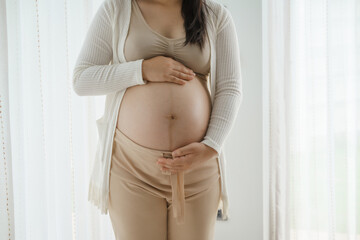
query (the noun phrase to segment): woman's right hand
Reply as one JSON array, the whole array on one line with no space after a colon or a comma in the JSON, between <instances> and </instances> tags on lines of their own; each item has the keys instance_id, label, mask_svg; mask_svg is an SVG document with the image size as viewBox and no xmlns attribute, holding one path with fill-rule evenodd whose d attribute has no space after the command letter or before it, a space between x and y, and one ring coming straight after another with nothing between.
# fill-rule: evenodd
<instances>
[{"instance_id":1,"label":"woman's right hand","mask_svg":"<svg viewBox=\"0 0 360 240\"><path fill-rule=\"evenodd\" d=\"M143 79L152 82L171 82L182 85L186 83L186 81L191 80L195 77L195 73L190 69L185 66L181 63L175 60L170 57L161 56L157 56L152 58L144 60L143 59L142 68Z\"/></svg>"}]
</instances>

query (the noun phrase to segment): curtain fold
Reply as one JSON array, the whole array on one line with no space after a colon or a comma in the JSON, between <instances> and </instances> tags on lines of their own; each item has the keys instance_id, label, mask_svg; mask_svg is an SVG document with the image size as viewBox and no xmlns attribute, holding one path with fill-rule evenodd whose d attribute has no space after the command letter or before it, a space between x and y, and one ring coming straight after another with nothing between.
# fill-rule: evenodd
<instances>
[{"instance_id":1,"label":"curtain fold","mask_svg":"<svg viewBox=\"0 0 360 240\"><path fill-rule=\"evenodd\" d=\"M109 217L100 214L87 200L88 183L97 139L95 120L102 115L105 97L78 97L71 88L71 79L73 66L85 36L89 23L102 0L55 1L57 0L41 1L0 0L0 134L2 153L0 168L0 239L115 239Z\"/></svg>"},{"instance_id":2,"label":"curtain fold","mask_svg":"<svg viewBox=\"0 0 360 240\"><path fill-rule=\"evenodd\" d=\"M0 34L2 35L0 38L0 137L1 149L0 172L0 235L0 239L14 239L15 230L14 229L14 199L13 192L12 169L12 160L11 137L10 131L9 96L9 73L8 69L9 65L8 56L7 21L6 2L2 0L0 2Z\"/></svg>"},{"instance_id":3,"label":"curtain fold","mask_svg":"<svg viewBox=\"0 0 360 240\"><path fill-rule=\"evenodd\" d=\"M360 60L360 2L355 0L338 1L334 0L306 0L302 1L268 0L267 15L268 59L269 83L270 140L269 152L270 224L270 240L302 240L323 239L360 240Z\"/></svg>"}]
</instances>

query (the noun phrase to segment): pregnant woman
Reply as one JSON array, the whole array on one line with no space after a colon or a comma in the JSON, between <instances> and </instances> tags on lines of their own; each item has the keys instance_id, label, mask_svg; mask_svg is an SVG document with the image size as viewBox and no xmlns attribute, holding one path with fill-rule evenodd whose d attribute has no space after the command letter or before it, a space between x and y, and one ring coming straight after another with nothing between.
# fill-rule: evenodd
<instances>
[{"instance_id":1,"label":"pregnant woman","mask_svg":"<svg viewBox=\"0 0 360 240\"><path fill-rule=\"evenodd\" d=\"M236 33L226 31L235 31L234 24L228 11L222 6L211 0L209 6L202 0L104 0L91 25L75 67L73 82L74 89L78 95L107 95L104 117L98 120L99 142L105 142L97 149L97 158L106 158L106 149L111 152L109 165L94 166L93 176L98 168L108 168L108 175L104 174L103 178L108 178L108 197L106 201L116 239L138 240L185 239L204 240L213 239L214 227L220 200L225 196L221 168L218 159L222 144L233 123L242 97L241 92L240 69ZM216 76L225 78L214 86L215 82L211 84L212 62L223 67L216 70ZM222 53L213 48L214 36L219 39L228 37L222 44L227 45ZM228 58L219 63L215 60L215 54L221 56L227 54ZM89 196L94 196L96 182L91 182ZM114 57L122 59L119 63L106 66ZM105 134L114 128L110 138ZM110 139L112 143L109 148L106 139ZM234 47L235 54L231 54L230 47ZM219 31L227 33L225 36L220 35ZM207 133L213 130L213 137ZM207 22L214 23L209 28ZM92 200L98 205L100 200ZM209 13L208 8L213 11L213 15ZM223 71L229 71L221 77ZM212 88L216 97L212 97Z\"/></svg>"}]
</instances>

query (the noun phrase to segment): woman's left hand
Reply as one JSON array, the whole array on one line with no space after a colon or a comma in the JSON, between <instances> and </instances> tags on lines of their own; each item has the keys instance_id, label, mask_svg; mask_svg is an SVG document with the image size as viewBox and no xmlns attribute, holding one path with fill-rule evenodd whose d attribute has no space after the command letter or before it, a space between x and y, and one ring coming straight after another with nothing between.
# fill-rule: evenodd
<instances>
[{"instance_id":1,"label":"woman's left hand","mask_svg":"<svg viewBox=\"0 0 360 240\"><path fill-rule=\"evenodd\" d=\"M162 171L167 171L175 174L180 171L183 171L189 169L198 164L202 162L213 158L218 155L216 151L212 148L202 143L197 142L193 142L185 146L177 149L172 152L173 158L159 158L157 163Z\"/></svg>"}]
</instances>

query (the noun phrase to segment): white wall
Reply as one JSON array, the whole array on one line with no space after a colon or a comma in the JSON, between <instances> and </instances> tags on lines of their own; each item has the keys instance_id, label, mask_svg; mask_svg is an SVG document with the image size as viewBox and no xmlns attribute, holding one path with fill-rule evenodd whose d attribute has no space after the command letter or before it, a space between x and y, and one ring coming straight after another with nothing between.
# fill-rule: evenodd
<instances>
[{"instance_id":1,"label":"white wall","mask_svg":"<svg viewBox=\"0 0 360 240\"><path fill-rule=\"evenodd\" d=\"M262 154L263 150L262 137L262 88L262 11L261 0L217 0L224 3L231 12L236 24L239 41L243 81L243 92L244 96L235 125L227 140L225 147L227 159L227 173L229 200L229 221L216 221L215 240L259 240L266 239L263 235L263 175Z\"/></svg>"}]
</instances>

